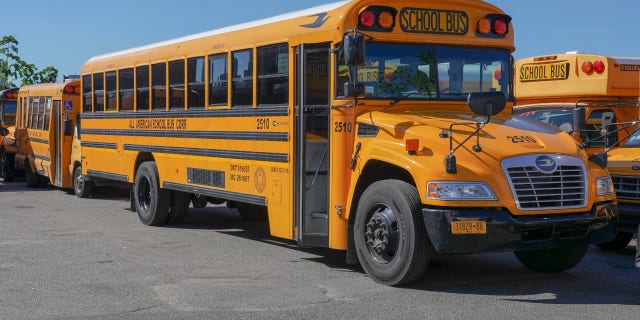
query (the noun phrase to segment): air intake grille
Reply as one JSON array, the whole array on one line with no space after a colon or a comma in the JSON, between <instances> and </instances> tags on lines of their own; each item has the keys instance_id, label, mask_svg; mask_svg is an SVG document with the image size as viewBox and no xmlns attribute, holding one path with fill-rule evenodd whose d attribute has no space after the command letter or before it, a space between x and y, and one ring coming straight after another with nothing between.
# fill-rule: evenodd
<instances>
[{"instance_id":1,"label":"air intake grille","mask_svg":"<svg viewBox=\"0 0 640 320\"><path fill-rule=\"evenodd\" d=\"M221 188L225 188L225 172L221 171L209 170L192 168L188 168L188 182L194 184L210 186Z\"/></svg>"},{"instance_id":2,"label":"air intake grille","mask_svg":"<svg viewBox=\"0 0 640 320\"><path fill-rule=\"evenodd\" d=\"M622 199L640 200L640 177L626 176L611 176L614 186L616 193L617 198Z\"/></svg>"},{"instance_id":3,"label":"air intake grille","mask_svg":"<svg viewBox=\"0 0 640 320\"><path fill-rule=\"evenodd\" d=\"M558 155L527 155L503 160L502 167L508 178L518 208L523 211L564 209L586 207L586 201L588 185L586 181L586 172L584 163L580 158Z\"/></svg>"}]
</instances>

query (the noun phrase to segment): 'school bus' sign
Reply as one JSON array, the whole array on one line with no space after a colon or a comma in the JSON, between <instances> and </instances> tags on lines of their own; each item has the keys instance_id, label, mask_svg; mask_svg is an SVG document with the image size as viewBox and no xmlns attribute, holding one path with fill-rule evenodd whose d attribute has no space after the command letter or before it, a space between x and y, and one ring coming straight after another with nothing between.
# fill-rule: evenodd
<instances>
[{"instance_id":1,"label":"'school bus' sign","mask_svg":"<svg viewBox=\"0 0 640 320\"><path fill-rule=\"evenodd\" d=\"M406 32L417 33L438 33L464 35L468 32L469 19L466 13L461 11L456 11L414 8L403 8L400 13L399 19L402 30Z\"/></svg>"}]
</instances>

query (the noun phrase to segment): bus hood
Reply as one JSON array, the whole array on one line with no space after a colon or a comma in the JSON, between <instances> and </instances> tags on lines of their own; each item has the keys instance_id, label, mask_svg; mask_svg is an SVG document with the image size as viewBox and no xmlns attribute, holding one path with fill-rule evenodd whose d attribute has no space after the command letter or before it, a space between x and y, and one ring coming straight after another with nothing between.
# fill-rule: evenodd
<instances>
[{"instance_id":1,"label":"bus hood","mask_svg":"<svg viewBox=\"0 0 640 320\"><path fill-rule=\"evenodd\" d=\"M449 155L451 142L453 150L467 138L472 136L453 154L457 157L469 156L473 158L488 156L497 160L519 155L530 154L558 154L573 155L580 154L585 155L569 134L545 123L518 116L506 115L506 111L494 117L480 130L479 139L472 134L477 126L471 122L481 122L486 121L485 117L473 114L469 111L457 110L431 110L412 108L404 108L382 111L375 111L361 115L358 119L359 124L368 124L380 128L378 136L386 135L384 141L400 143L403 150L406 139L418 139L420 143L417 155ZM472 148L478 141L481 151L473 151ZM450 128L452 133L450 139L449 134Z\"/></svg>"},{"instance_id":2,"label":"bus hood","mask_svg":"<svg viewBox=\"0 0 640 320\"><path fill-rule=\"evenodd\" d=\"M640 175L640 148L632 147L622 147L609 151L608 156L608 165L607 167L611 174L616 174L633 175L635 176Z\"/></svg>"}]
</instances>

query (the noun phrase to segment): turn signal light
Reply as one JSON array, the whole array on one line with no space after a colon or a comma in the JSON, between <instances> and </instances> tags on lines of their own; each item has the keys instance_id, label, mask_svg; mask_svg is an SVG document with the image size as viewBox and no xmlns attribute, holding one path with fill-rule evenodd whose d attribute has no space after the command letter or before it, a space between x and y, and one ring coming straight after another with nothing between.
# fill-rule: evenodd
<instances>
[{"instance_id":1,"label":"turn signal light","mask_svg":"<svg viewBox=\"0 0 640 320\"><path fill-rule=\"evenodd\" d=\"M476 28L476 36L486 37L503 38L508 34L509 27L509 23L511 22L511 17L507 15L499 14L490 14L483 18L478 21Z\"/></svg>"},{"instance_id":2,"label":"turn signal light","mask_svg":"<svg viewBox=\"0 0 640 320\"><path fill-rule=\"evenodd\" d=\"M419 140L417 139L407 139L406 142L406 151L410 154L416 154L419 149Z\"/></svg>"},{"instance_id":3,"label":"turn signal light","mask_svg":"<svg viewBox=\"0 0 640 320\"><path fill-rule=\"evenodd\" d=\"M391 7L377 6L369 6L359 14L358 20L360 29L372 31L377 31L388 32L392 31L395 25L395 18L397 10Z\"/></svg>"},{"instance_id":4,"label":"turn signal light","mask_svg":"<svg viewBox=\"0 0 640 320\"><path fill-rule=\"evenodd\" d=\"M586 74L590 75L594 72L598 74L601 74L605 72L606 68L606 66L604 62L600 60L593 61L595 62L587 61L583 62L582 67L582 71Z\"/></svg>"},{"instance_id":5,"label":"turn signal light","mask_svg":"<svg viewBox=\"0 0 640 320\"><path fill-rule=\"evenodd\" d=\"M591 74L593 71L593 63L589 61L584 61L581 68L583 72L587 74Z\"/></svg>"},{"instance_id":6,"label":"turn signal light","mask_svg":"<svg viewBox=\"0 0 640 320\"><path fill-rule=\"evenodd\" d=\"M593 69L596 73L601 74L605 71L605 66L604 62L600 60L596 60L593 64Z\"/></svg>"}]
</instances>

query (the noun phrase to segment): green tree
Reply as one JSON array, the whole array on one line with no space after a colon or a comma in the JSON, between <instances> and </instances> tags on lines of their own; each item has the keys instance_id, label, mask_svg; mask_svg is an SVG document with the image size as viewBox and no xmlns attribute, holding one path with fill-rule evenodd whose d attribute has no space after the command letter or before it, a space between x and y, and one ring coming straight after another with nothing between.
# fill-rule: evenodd
<instances>
[{"instance_id":1,"label":"green tree","mask_svg":"<svg viewBox=\"0 0 640 320\"><path fill-rule=\"evenodd\" d=\"M3 36L0 42L0 89L2 89L30 84L55 81L58 75L58 70L54 67L48 66L40 70L33 64L20 59L18 47L19 43L14 36Z\"/></svg>"}]
</instances>

